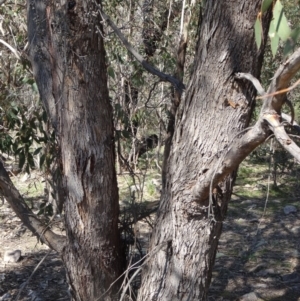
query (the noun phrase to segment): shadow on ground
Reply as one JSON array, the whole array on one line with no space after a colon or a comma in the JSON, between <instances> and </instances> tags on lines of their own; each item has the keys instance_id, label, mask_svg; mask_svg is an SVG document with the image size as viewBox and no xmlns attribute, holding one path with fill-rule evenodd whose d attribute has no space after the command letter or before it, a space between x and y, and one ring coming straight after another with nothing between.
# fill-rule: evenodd
<instances>
[{"instance_id":1,"label":"shadow on ground","mask_svg":"<svg viewBox=\"0 0 300 301\"><path fill-rule=\"evenodd\" d=\"M209 300L223 301L228 300L237 300L247 293L255 293L257 300L288 301L300 301L300 268L299 264L300 252L300 243L299 239L300 227L299 213L284 214L283 207L288 204L293 205L299 210L298 201L274 200L270 200L267 206L266 213L262 216L265 201L256 199L246 200L237 199L232 201L229 207L228 216L225 222L222 236L220 242L213 274L213 278L209 296Z\"/></svg>"},{"instance_id":2,"label":"shadow on ground","mask_svg":"<svg viewBox=\"0 0 300 301\"><path fill-rule=\"evenodd\" d=\"M27 301L31 300L38 301L69 301L70 299L68 293L68 286L65 279L65 272L61 261L54 252L49 253L49 251L41 250L37 252L26 254L18 263L1 264L0 271L0 279L1 283L0 288L0 300L17 300L18 293L20 293L18 300L23 301ZM37 268L38 264L47 254L47 256L41 265ZM36 267L37 269L31 279L30 277L35 269Z\"/></svg>"}]
</instances>

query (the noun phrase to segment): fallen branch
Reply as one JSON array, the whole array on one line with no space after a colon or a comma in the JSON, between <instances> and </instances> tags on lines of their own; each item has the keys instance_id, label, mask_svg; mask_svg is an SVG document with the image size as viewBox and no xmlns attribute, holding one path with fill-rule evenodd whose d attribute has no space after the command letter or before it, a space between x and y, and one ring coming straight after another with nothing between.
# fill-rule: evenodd
<instances>
[{"instance_id":1,"label":"fallen branch","mask_svg":"<svg viewBox=\"0 0 300 301\"><path fill-rule=\"evenodd\" d=\"M9 44L3 40L1 39L0 38L0 43L1 43L11 50L11 52L15 55L18 60L22 59L21 58L21 57L18 51ZM0 4L1 6L1 2Z\"/></svg>"}]
</instances>

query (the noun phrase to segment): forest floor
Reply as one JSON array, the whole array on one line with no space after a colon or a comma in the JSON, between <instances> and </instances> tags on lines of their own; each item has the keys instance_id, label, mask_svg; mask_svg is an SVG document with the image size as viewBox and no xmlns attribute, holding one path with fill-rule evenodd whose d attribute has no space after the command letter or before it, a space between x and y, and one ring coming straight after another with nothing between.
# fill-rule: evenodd
<instances>
[{"instance_id":1,"label":"forest floor","mask_svg":"<svg viewBox=\"0 0 300 301\"><path fill-rule=\"evenodd\" d=\"M298 182L298 177L291 180L283 176L279 178L282 184L277 183L278 187L271 191L267 203L265 198L268 193L268 182L266 170L258 167L253 168L245 164L240 169L239 176L229 208L220 242L213 274L212 283L209 294L209 301L261 300L270 301L300 301L300 210ZM5 201L0 208L0 300L45 301L69 301L68 288L62 263L58 256L44 245L40 244L34 236L25 228ZM42 184L38 175L33 175L29 178L21 174L15 179L20 190L25 197L33 202L35 210L42 201ZM4 251L12 251L17 249L22 251L21 260L15 263L4 262ZM150 234L145 221L138 224L140 238L146 244ZM154 186L160 183L156 180L147 183L149 200L154 201L156 197ZM287 206L292 206L294 212L290 213L284 212ZM62 231L56 224L55 231ZM45 257L44 261L39 263Z\"/></svg>"}]
</instances>

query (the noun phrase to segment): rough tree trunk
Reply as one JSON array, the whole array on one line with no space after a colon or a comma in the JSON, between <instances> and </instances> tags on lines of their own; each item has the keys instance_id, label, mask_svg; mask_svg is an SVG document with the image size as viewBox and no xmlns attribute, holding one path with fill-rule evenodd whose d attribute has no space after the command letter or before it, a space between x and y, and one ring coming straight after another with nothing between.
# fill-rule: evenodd
<instances>
[{"instance_id":1,"label":"rough tree trunk","mask_svg":"<svg viewBox=\"0 0 300 301\"><path fill-rule=\"evenodd\" d=\"M218 174L214 178L223 179L217 183L213 182L211 200L209 201L210 184L214 171L218 171L220 161L224 166L223 170L230 170L229 161L224 161L224 156L234 141L238 140L237 134L248 125L253 107L255 93L250 84L243 82L236 82L233 77L235 72L249 72L258 78L262 62L262 53L258 52L255 44L253 28L256 16L260 9L261 0L207 1L201 26L199 46L196 55L194 71L189 85L186 90L185 100L180 104L177 114L176 126L166 172L166 183L164 187L156 224L152 237L149 251L151 255L143 270L142 285L137 300L165 300L206 300L216 252L236 173L233 168L226 177Z\"/></svg>"},{"instance_id":2,"label":"rough tree trunk","mask_svg":"<svg viewBox=\"0 0 300 301\"><path fill-rule=\"evenodd\" d=\"M110 300L118 288L116 284L109 293L103 295L110 285L120 274L122 267L118 228L118 193L115 170L115 161L112 110L109 100L107 86L105 55L101 30L101 20L96 1L69 1L62 5L56 1L28 0L28 27L30 50L30 57L42 100L55 129L61 151L61 164L65 197L64 204L66 233L67 239L61 255L67 271L67 275L74 300L88 301L97 300Z\"/></svg>"}]
</instances>

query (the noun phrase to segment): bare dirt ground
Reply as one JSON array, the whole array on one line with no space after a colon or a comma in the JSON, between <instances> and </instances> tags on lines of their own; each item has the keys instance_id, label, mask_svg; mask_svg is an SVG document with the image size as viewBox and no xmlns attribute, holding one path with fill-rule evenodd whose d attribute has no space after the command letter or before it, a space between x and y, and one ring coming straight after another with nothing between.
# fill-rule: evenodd
<instances>
[{"instance_id":1,"label":"bare dirt ground","mask_svg":"<svg viewBox=\"0 0 300 301\"><path fill-rule=\"evenodd\" d=\"M230 205L219 247L208 301L260 300L271 301L300 301L300 239L300 210L299 199L269 199L264 215L265 199L253 198L249 199L235 196ZM44 245L40 244L34 236L25 228L5 202L0 208L0 257L0 296L0 300L44 301L69 301L68 288L62 263L58 256ZM6 250L17 250L22 250L22 259L16 263L5 263L2 256ZM283 213L285 205L293 205L298 211L290 214ZM141 223L140 227L141 235L147 242L147 236ZM38 264L48 253L46 258L37 269ZM34 269L37 270L30 279ZM248 185L247 189L254 189Z\"/></svg>"},{"instance_id":2,"label":"bare dirt ground","mask_svg":"<svg viewBox=\"0 0 300 301\"><path fill-rule=\"evenodd\" d=\"M68 286L65 279L65 272L61 261L57 255L46 246L37 241L37 238L23 226L21 222L5 203L0 210L1 217L0 230L0 251L1 255L0 262L0 300L33 300L37 301L48 300L58 300L65 301L70 300L67 290ZM13 251L16 250L21 250L22 256L18 262L14 263L4 261L4 255L5 251ZM42 263L39 262L46 256ZM35 269L35 274L31 275Z\"/></svg>"},{"instance_id":3,"label":"bare dirt ground","mask_svg":"<svg viewBox=\"0 0 300 301\"><path fill-rule=\"evenodd\" d=\"M299 200L289 201L276 199L270 200L264 216L262 216L265 200L253 199L233 199L228 213L228 217L224 225L224 230L220 242L213 274L213 279L211 287L209 300L223 301L228 300L245 300L300 301L300 242L299 238L300 226ZM295 213L285 214L283 210L287 204L293 205L299 210Z\"/></svg>"}]
</instances>

